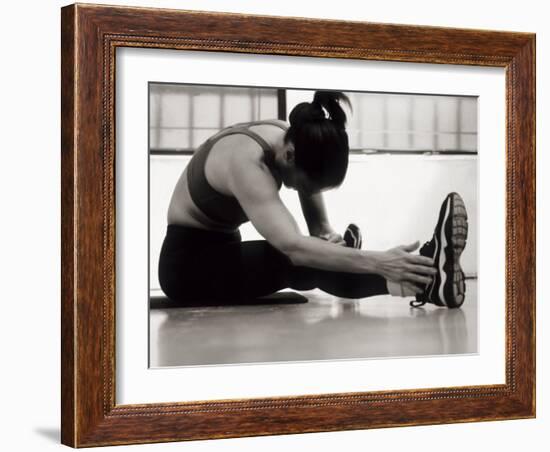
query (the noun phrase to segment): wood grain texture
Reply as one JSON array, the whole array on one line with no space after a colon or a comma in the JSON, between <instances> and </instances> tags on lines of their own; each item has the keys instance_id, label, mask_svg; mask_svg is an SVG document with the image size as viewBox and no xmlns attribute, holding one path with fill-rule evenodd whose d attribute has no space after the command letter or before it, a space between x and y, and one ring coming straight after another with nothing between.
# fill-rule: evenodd
<instances>
[{"instance_id":1,"label":"wood grain texture","mask_svg":"<svg viewBox=\"0 0 550 452\"><path fill-rule=\"evenodd\" d=\"M75 4L62 9L62 417L62 443L76 447L352 429L534 417L535 408L535 38L532 34L242 15ZM505 67L506 71L507 132L506 166L506 384L501 385L234 400L133 405L115 405L115 205L114 76L116 48L124 46L288 55Z\"/></svg>"},{"instance_id":2,"label":"wood grain texture","mask_svg":"<svg viewBox=\"0 0 550 452\"><path fill-rule=\"evenodd\" d=\"M61 256L62 260L61 283L61 300L62 304L61 315L61 388L62 392L61 407L63 418L61 433L61 439L64 444L75 444L75 434L74 423L76 414L74 409L77 389L74 384L75 368L75 327L74 318L76 310L73 304L76 300L74 293L74 252L76 244L74 238L75 213L74 204L74 171L73 164L75 156L75 110L74 101L75 65L74 52L75 46L74 33L74 8L62 9L61 48L62 97L61 102L62 119L61 142L61 229Z\"/></svg>"}]
</instances>

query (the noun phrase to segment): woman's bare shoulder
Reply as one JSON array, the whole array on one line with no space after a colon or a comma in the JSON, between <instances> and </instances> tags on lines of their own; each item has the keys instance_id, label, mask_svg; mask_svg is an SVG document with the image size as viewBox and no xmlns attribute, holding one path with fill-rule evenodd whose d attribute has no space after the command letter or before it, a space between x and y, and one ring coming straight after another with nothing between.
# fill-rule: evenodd
<instances>
[{"instance_id":1,"label":"woman's bare shoulder","mask_svg":"<svg viewBox=\"0 0 550 452\"><path fill-rule=\"evenodd\" d=\"M270 122L276 123L286 128L290 127L289 126L289 123L287 121L280 119L273 119L275 120L270 120Z\"/></svg>"},{"instance_id":2,"label":"woman's bare shoulder","mask_svg":"<svg viewBox=\"0 0 550 452\"><path fill-rule=\"evenodd\" d=\"M252 145L248 146L244 146L236 152L233 152L230 160L228 169L231 176L239 178L248 178L248 174L253 174L256 182L262 182L270 186L277 187L280 187L274 175L266 163L263 149L258 145ZM250 187L253 189L256 187Z\"/></svg>"}]
</instances>

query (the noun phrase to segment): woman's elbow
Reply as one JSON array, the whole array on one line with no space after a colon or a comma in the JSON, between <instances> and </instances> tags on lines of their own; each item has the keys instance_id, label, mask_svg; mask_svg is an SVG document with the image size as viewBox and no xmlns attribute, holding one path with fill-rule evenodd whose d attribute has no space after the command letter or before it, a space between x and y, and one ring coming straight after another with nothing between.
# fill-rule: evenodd
<instances>
[{"instance_id":1,"label":"woman's elbow","mask_svg":"<svg viewBox=\"0 0 550 452\"><path fill-rule=\"evenodd\" d=\"M296 235L298 236L288 238L275 245L291 262L294 265L299 266L304 265L305 262L303 249L302 244L303 237L300 235Z\"/></svg>"}]
</instances>

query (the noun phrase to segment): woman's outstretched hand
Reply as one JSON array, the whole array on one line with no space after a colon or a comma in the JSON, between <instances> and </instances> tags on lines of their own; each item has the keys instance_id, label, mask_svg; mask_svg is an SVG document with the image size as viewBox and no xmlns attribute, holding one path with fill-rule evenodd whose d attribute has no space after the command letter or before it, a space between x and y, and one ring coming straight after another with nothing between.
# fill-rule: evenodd
<instances>
[{"instance_id":1,"label":"woman's outstretched hand","mask_svg":"<svg viewBox=\"0 0 550 452\"><path fill-rule=\"evenodd\" d=\"M419 247L419 240L411 244L398 246L385 251L377 253L376 264L376 268L378 273L386 278L396 282L406 282L418 285L422 285L430 283L433 275L438 272L434 267L434 263L433 259L423 256L410 254Z\"/></svg>"}]
</instances>

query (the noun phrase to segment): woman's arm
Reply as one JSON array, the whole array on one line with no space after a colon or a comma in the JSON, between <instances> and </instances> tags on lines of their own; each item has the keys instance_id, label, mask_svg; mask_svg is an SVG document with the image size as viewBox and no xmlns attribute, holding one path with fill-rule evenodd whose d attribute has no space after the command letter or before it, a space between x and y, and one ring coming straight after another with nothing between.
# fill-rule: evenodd
<instances>
[{"instance_id":1,"label":"woman's arm","mask_svg":"<svg viewBox=\"0 0 550 452\"><path fill-rule=\"evenodd\" d=\"M302 235L295 220L280 199L276 184L268 169L258 162L254 153L243 153L229 164L228 171L230 189L257 230L269 243L289 257L294 264L327 270L360 273L376 273L394 281L408 281L425 284L431 281L427 275L434 275L433 260L425 257L413 255L408 252L417 247L397 247L385 252L375 251L363 251L334 244L321 239Z\"/></svg>"},{"instance_id":2,"label":"woman's arm","mask_svg":"<svg viewBox=\"0 0 550 452\"><path fill-rule=\"evenodd\" d=\"M345 242L340 234L336 233L329 222L322 192L310 194L299 192L299 197L303 214L307 224L309 233L312 236L318 237L340 245L345 245Z\"/></svg>"},{"instance_id":3,"label":"woman's arm","mask_svg":"<svg viewBox=\"0 0 550 452\"><path fill-rule=\"evenodd\" d=\"M299 198L302 210L310 235L318 237L324 232L329 232L331 228L328 219L325 205L322 192L310 194L299 192Z\"/></svg>"}]
</instances>

